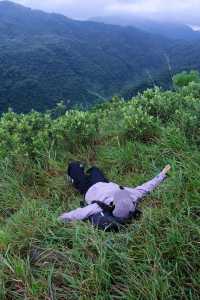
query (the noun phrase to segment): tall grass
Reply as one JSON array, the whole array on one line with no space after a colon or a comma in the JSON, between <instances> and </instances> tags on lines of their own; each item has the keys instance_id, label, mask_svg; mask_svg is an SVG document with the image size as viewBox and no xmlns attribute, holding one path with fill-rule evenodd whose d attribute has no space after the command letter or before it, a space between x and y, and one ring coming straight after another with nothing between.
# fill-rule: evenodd
<instances>
[{"instance_id":1,"label":"tall grass","mask_svg":"<svg viewBox=\"0 0 200 300\"><path fill-rule=\"evenodd\" d=\"M189 84L173 92L163 92L159 89L150 90L127 102L116 98L87 112L73 111L52 120L49 114L45 115L33 112L28 115L17 115L11 112L2 116L0 123L0 224L0 300L23 299L38 300L47 299L96 300L173 299L200 299L200 195L199 124L196 120L200 111L200 100ZM79 222L60 224L56 219L61 212L78 207L81 197L65 179L66 166L70 159L82 160L89 165L96 164L104 169L107 176L113 181L126 186L135 186L153 177L167 163L172 164L172 171L168 179L146 199L141 204L143 215L139 221L135 221L117 234L95 230L88 222Z\"/></svg>"}]
</instances>

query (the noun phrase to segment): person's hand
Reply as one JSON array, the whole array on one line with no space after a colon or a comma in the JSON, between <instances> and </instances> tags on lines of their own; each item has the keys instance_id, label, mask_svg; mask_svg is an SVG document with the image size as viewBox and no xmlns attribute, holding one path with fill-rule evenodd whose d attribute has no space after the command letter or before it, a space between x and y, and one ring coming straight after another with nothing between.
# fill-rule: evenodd
<instances>
[{"instance_id":1,"label":"person's hand","mask_svg":"<svg viewBox=\"0 0 200 300\"><path fill-rule=\"evenodd\" d=\"M60 215L57 220L60 222L67 222L68 220L66 216L66 213L65 213L61 215Z\"/></svg>"},{"instance_id":2,"label":"person's hand","mask_svg":"<svg viewBox=\"0 0 200 300\"><path fill-rule=\"evenodd\" d=\"M165 174L166 174L171 170L171 166L169 165L170 164L166 165L164 169L161 171Z\"/></svg>"}]
</instances>

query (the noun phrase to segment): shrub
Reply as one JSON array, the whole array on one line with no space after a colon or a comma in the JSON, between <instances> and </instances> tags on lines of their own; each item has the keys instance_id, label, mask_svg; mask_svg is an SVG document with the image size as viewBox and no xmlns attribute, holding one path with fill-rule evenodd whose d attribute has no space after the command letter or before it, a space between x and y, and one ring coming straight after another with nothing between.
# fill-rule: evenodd
<instances>
[{"instance_id":1,"label":"shrub","mask_svg":"<svg viewBox=\"0 0 200 300\"><path fill-rule=\"evenodd\" d=\"M198 71L195 71L193 70L189 72L183 71L183 72L178 74L174 76L173 77L173 82L174 86L178 88L183 88L181 87L187 86L192 82L196 83L200 83L200 75Z\"/></svg>"},{"instance_id":2,"label":"shrub","mask_svg":"<svg viewBox=\"0 0 200 300\"><path fill-rule=\"evenodd\" d=\"M136 106L132 103L129 104L131 105L126 105L123 109L123 128L125 137L129 139L138 139L141 141L147 142L151 142L154 138L158 136L159 132L159 124L157 119L147 113L146 111L142 109L142 106Z\"/></svg>"},{"instance_id":3,"label":"shrub","mask_svg":"<svg viewBox=\"0 0 200 300\"><path fill-rule=\"evenodd\" d=\"M91 113L87 111L85 112L76 110L69 111L63 116L55 120L52 129L52 135L56 142L57 146L58 146L64 142L71 150L75 148L89 144L93 144L97 136L98 132L98 121L97 117L95 113Z\"/></svg>"}]
</instances>

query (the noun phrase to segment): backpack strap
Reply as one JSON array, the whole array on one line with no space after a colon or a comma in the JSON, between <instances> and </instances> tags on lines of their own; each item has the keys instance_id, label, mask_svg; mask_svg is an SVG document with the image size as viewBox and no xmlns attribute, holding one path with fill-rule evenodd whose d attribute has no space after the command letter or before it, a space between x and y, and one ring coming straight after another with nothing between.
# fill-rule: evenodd
<instances>
[{"instance_id":1,"label":"backpack strap","mask_svg":"<svg viewBox=\"0 0 200 300\"><path fill-rule=\"evenodd\" d=\"M100 201L94 200L96 201L92 201L92 204L96 203L103 211L104 212L106 212L112 214L113 210L114 210L115 206L112 201L110 204L111 205L108 205Z\"/></svg>"},{"instance_id":2,"label":"backpack strap","mask_svg":"<svg viewBox=\"0 0 200 300\"><path fill-rule=\"evenodd\" d=\"M80 201L80 207L82 208L86 206L87 206L86 202L84 201Z\"/></svg>"},{"instance_id":3,"label":"backpack strap","mask_svg":"<svg viewBox=\"0 0 200 300\"><path fill-rule=\"evenodd\" d=\"M131 221L132 219L136 219L136 220L140 219L140 218L142 214L141 210L140 210L137 208L136 207L134 211L129 213L129 215L127 219L123 219L115 217L116 220L121 223L127 223ZM115 207L115 206L112 201L110 204L111 205L108 205L100 201L95 200L97 201L92 201L92 204L94 204L94 203L98 204L101 209L102 209L103 213L109 213L111 216L113 211Z\"/></svg>"}]
</instances>

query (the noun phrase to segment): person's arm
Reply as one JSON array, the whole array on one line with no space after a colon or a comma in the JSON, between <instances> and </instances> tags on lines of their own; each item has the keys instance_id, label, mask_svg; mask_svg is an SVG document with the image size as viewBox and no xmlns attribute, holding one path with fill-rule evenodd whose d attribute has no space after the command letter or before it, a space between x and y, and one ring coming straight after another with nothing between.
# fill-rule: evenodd
<instances>
[{"instance_id":1,"label":"person's arm","mask_svg":"<svg viewBox=\"0 0 200 300\"><path fill-rule=\"evenodd\" d=\"M72 211L64 213L60 216L59 216L58 220L61 221L68 221L83 220L87 219L90 216L97 213L102 211L100 207L96 204L90 204L85 207L81 208L78 208Z\"/></svg>"},{"instance_id":2,"label":"person's arm","mask_svg":"<svg viewBox=\"0 0 200 300\"><path fill-rule=\"evenodd\" d=\"M171 167L170 165L167 165L158 175L151 180L147 182L142 185L135 188L131 189L133 194L134 194L134 198L137 198L138 200L144 197L157 187L166 177L167 173L170 171Z\"/></svg>"}]
</instances>

